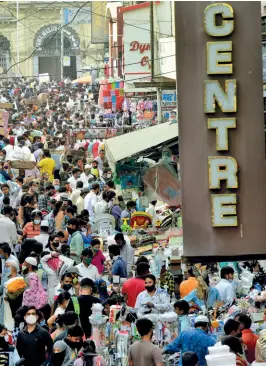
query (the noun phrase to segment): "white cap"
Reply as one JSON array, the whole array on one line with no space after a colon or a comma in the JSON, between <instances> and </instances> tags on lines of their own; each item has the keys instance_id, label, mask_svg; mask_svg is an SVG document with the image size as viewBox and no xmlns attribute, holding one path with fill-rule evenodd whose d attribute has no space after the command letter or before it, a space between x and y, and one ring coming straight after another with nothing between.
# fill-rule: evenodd
<instances>
[{"instance_id":1,"label":"white cap","mask_svg":"<svg viewBox=\"0 0 266 366\"><path fill-rule=\"evenodd\" d=\"M49 223L48 220L42 220L40 226L43 227L41 226L45 227L49 227Z\"/></svg>"},{"instance_id":2,"label":"white cap","mask_svg":"<svg viewBox=\"0 0 266 366\"><path fill-rule=\"evenodd\" d=\"M209 320L207 316L203 315L200 315L196 317L194 323L194 324L202 322L200 323L209 323Z\"/></svg>"},{"instance_id":3,"label":"white cap","mask_svg":"<svg viewBox=\"0 0 266 366\"><path fill-rule=\"evenodd\" d=\"M25 260L25 262L32 265L36 267L37 265L37 259L33 257L27 257Z\"/></svg>"}]
</instances>

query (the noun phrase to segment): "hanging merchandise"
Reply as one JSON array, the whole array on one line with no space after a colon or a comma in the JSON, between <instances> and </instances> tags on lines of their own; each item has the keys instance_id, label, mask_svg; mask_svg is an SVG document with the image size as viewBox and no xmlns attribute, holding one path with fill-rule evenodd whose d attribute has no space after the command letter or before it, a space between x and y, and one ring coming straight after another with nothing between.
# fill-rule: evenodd
<instances>
[{"instance_id":1,"label":"hanging merchandise","mask_svg":"<svg viewBox=\"0 0 266 366\"><path fill-rule=\"evenodd\" d=\"M95 142L94 142L92 150L93 157L96 158L98 156L98 152L99 142L97 141Z\"/></svg>"}]
</instances>

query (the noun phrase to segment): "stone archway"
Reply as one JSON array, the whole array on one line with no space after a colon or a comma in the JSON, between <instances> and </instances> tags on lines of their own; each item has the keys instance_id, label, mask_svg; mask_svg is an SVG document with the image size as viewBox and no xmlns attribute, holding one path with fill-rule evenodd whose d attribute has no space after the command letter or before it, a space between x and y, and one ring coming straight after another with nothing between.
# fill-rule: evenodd
<instances>
[{"instance_id":1,"label":"stone archway","mask_svg":"<svg viewBox=\"0 0 266 366\"><path fill-rule=\"evenodd\" d=\"M33 46L37 49L36 54L38 57L38 73L49 73L51 79L60 80L61 76L60 74L61 66L61 37L60 24L48 24L39 30L34 38ZM76 66L77 62L76 58L80 52L80 41L78 35L71 27L66 26L63 28L64 40L64 56L68 56L69 65L64 67L64 77L76 78L77 72Z\"/></svg>"}]
</instances>

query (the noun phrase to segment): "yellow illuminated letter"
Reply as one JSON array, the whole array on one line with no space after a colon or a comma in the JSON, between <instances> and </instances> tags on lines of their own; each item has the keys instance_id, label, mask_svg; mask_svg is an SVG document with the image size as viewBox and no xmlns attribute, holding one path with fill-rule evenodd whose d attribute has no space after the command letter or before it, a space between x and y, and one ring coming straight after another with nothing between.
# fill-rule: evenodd
<instances>
[{"instance_id":1,"label":"yellow illuminated letter","mask_svg":"<svg viewBox=\"0 0 266 366\"><path fill-rule=\"evenodd\" d=\"M209 189L221 189L221 181L224 180L226 181L226 188L238 188L238 182L237 173L238 169L236 160L231 157L214 156L208 157L209 173Z\"/></svg>"},{"instance_id":2,"label":"yellow illuminated letter","mask_svg":"<svg viewBox=\"0 0 266 366\"><path fill-rule=\"evenodd\" d=\"M215 118L211 119L208 119L208 129L216 129L216 150L219 151L227 151L228 149L228 129L231 128L236 128L236 118Z\"/></svg>"},{"instance_id":3,"label":"yellow illuminated letter","mask_svg":"<svg viewBox=\"0 0 266 366\"><path fill-rule=\"evenodd\" d=\"M204 28L206 33L211 36L216 37L223 37L229 35L233 32L234 28L234 12L232 7L228 4L222 4L216 3L218 4L212 4L206 7L204 13ZM222 25L217 25L217 15L222 15ZM229 19L231 20L224 20Z\"/></svg>"},{"instance_id":4,"label":"yellow illuminated letter","mask_svg":"<svg viewBox=\"0 0 266 366\"><path fill-rule=\"evenodd\" d=\"M214 74L233 74L232 55L232 41L224 41L222 42L207 42L207 74L211 75Z\"/></svg>"},{"instance_id":5,"label":"yellow illuminated letter","mask_svg":"<svg viewBox=\"0 0 266 366\"><path fill-rule=\"evenodd\" d=\"M215 113L216 107L215 102L217 102L222 112L226 113L233 112L233 113L237 111L236 90L236 80L232 79L233 80L225 80L225 92L217 80L205 80L204 99L204 109L205 113Z\"/></svg>"},{"instance_id":6,"label":"yellow illuminated letter","mask_svg":"<svg viewBox=\"0 0 266 366\"><path fill-rule=\"evenodd\" d=\"M231 226L233 227L238 226L238 220L236 214L236 209L237 199L236 194L216 194L218 195L213 194L211 197L212 203L212 227L227 227Z\"/></svg>"}]
</instances>

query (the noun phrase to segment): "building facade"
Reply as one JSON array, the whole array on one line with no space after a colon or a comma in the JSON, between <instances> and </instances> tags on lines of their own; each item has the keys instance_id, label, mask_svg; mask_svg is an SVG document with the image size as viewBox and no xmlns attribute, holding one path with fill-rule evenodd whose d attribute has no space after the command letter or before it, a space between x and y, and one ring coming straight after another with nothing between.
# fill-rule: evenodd
<instances>
[{"instance_id":1,"label":"building facade","mask_svg":"<svg viewBox=\"0 0 266 366\"><path fill-rule=\"evenodd\" d=\"M62 39L60 27L64 24L63 32L64 77L68 76L75 78L81 76L81 68L93 66L103 70L104 43L94 44L91 43L91 18L90 3L78 11L84 3L54 3L42 1L31 3L24 1L19 1L19 11L17 13L16 2L6 2L0 9L0 74L5 74L9 77L18 75L27 76L37 76L43 73L48 73L51 79L60 80L61 76L61 57L62 53L61 42ZM21 62L17 66L12 66L19 60Z\"/></svg>"}]
</instances>

